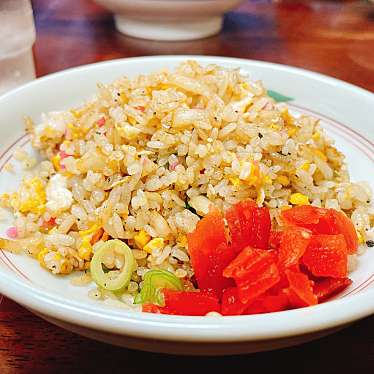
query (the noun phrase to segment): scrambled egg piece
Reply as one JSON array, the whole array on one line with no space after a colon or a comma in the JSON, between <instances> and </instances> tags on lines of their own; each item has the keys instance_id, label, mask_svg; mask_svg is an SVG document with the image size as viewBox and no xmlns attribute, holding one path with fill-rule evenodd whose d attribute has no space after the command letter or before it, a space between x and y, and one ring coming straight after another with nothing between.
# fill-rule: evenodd
<instances>
[{"instance_id":1,"label":"scrambled egg piece","mask_svg":"<svg viewBox=\"0 0 374 374\"><path fill-rule=\"evenodd\" d=\"M361 235L360 231L356 230L357 235L359 243L359 244L363 244L364 243L364 239L362 233Z\"/></svg>"},{"instance_id":2,"label":"scrambled egg piece","mask_svg":"<svg viewBox=\"0 0 374 374\"><path fill-rule=\"evenodd\" d=\"M312 139L316 140L320 139L320 134L318 131L316 132L312 135Z\"/></svg>"},{"instance_id":3,"label":"scrambled egg piece","mask_svg":"<svg viewBox=\"0 0 374 374\"><path fill-rule=\"evenodd\" d=\"M39 262L42 267L46 267L45 260L44 262L44 257L48 252L49 254L49 250L48 249L44 249L40 251L37 257L37 258Z\"/></svg>"},{"instance_id":4,"label":"scrambled egg piece","mask_svg":"<svg viewBox=\"0 0 374 374\"><path fill-rule=\"evenodd\" d=\"M120 136L128 140L132 140L136 139L140 132L140 130L133 126L126 124L122 126L120 126L116 124L115 127L118 132ZM129 121L131 124L131 119L133 118L130 118ZM134 125L136 122L134 119L135 122Z\"/></svg>"},{"instance_id":5,"label":"scrambled egg piece","mask_svg":"<svg viewBox=\"0 0 374 374\"><path fill-rule=\"evenodd\" d=\"M142 230L136 235L135 235L134 239L135 243L138 247L142 249L151 239L151 236L147 234L144 230Z\"/></svg>"},{"instance_id":6,"label":"scrambled egg piece","mask_svg":"<svg viewBox=\"0 0 374 374\"><path fill-rule=\"evenodd\" d=\"M25 214L30 212L36 214L42 214L45 209L46 198L46 194L44 186L42 181L39 178L35 177L28 180L23 181L18 192L14 193L10 196L10 204L13 209Z\"/></svg>"},{"instance_id":7,"label":"scrambled egg piece","mask_svg":"<svg viewBox=\"0 0 374 374\"><path fill-rule=\"evenodd\" d=\"M307 171L309 170L310 164L309 162L305 162L301 167L302 170Z\"/></svg>"},{"instance_id":8,"label":"scrambled egg piece","mask_svg":"<svg viewBox=\"0 0 374 374\"><path fill-rule=\"evenodd\" d=\"M318 157L324 161L327 161L327 158L325 154L321 151L317 149L315 151L314 149L314 154Z\"/></svg>"},{"instance_id":9,"label":"scrambled egg piece","mask_svg":"<svg viewBox=\"0 0 374 374\"><path fill-rule=\"evenodd\" d=\"M60 212L69 209L72 204L73 200L72 192L67 189L67 178L59 174L55 174L57 175L52 176L47 186L46 191L47 202L46 205L47 209L52 212Z\"/></svg>"},{"instance_id":10,"label":"scrambled egg piece","mask_svg":"<svg viewBox=\"0 0 374 374\"><path fill-rule=\"evenodd\" d=\"M79 257L87 261L90 261L92 253L93 253L92 248L92 246L90 242L91 240L91 235L87 235L89 236L85 236L82 240L82 242L78 249L78 253Z\"/></svg>"},{"instance_id":11,"label":"scrambled egg piece","mask_svg":"<svg viewBox=\"0 0 374 374\"><path fill-rule=\"evenodd\" d=\"M290 197L290 202L295 205L308 205L309 203L309 199L307 196L300 193L293 193Z\"/></svg>"},{"instance_id":12,"label":"scrambled egg piece","mask_svg":"<svg viewBox=\"0 0 374 374\"><path fill-rule=\"evenodd\" d=\"M89 229L85 230L79 231L79 235L83 238L89 236L91 236L101 227L97 224L93 224Z\"/></svg>"},{"instance_id":13,"label":"scrambled egg piece","mask_svg":"<svg viewBox=\"0 0 374 374\"><path fill-rule=\"evenodd\" d=\"M57 154L51 158L51 161L56 171L59 171L61 169L61 165L60 164L61 158L59 154Z\"/></svg>"},{"instance_id":14,"label":"scrambled egg piece","mask_svg":"<svg viewBox=\"0 0 374 374\"><path fill-rule=\"evenodd\" d=\"M179 245L183 247L186 247L187 245L187 236L183 234L179 234L176 240Z\"/></svg>"},{"instance_id":15,"label":"scrambled egg piece","mask_svg":"<svg viewBox=\"0 0 374 374\"><path fill-rule=\"evenodd\" d=\"M83 260L90 261L93 251L93 249L91 244L91 240L93 236L97 231L100 227L97 223L95 223L88 229L79 231L79 235L81 236L82 240L81 244L78 249L78 253L79 257L83 259Z\"/></svg>"},{"instance_id":16,"label":"scrambled egg piece","mask_svg":"<svg viewBox=\"0 0 374 374\"><path fill-rule=\"evenodd\" d=\"M145 245L143 249L147 252L151 254L152 254L153 250L160 249L160 250L163 249L164 245L164 239L162 238L153 238L149 243Z\"/></svg>"},{"instance_id":17,"label":"scrambled egg piece","mask_svg":"<svg viewBox=\"0 0 374 374\"><path fill-rule=\"evenodd\" d=\"M232 176L228 178L231 183L236 187L240 186L241 182L239 178L234 176Z\"/></svg>"},{"instance_id":18,"label":"scrambled egg piece","mask_svg":"<svg viewBox=\"0 0 374 374\"><path fill-rule=\"evenodd\" d=\"M239 179L246 181L249 185L257 185L261 184L262 180L260 170L258 165L256 162L246 161L241 160L240 163L240 170Z\"/></svg>"},{"instance_id":19,"label":"scrambled egg piece","mask_svg":"<svg viewBox=\"0 0 374 374\"><path fill-rule=\"evenodd\" d=\"M58 111L54 112L51 112L47 114L43 113L42 116L42 123L35 127L35 134L39 136L44 136L48 138L52 138L63 135L66 129L67 123L74 121L74 116L69 112Z\"/></svg>"}]
</instances>

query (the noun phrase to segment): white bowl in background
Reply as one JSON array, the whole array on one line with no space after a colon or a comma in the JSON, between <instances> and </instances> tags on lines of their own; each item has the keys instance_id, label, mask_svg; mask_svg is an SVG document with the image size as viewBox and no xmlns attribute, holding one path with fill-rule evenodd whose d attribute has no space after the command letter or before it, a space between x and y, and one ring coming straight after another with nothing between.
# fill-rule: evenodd
<instances>
[{"instance_id":1,"label":"white bowl in background","mask_svg":"<svg viewBox=\"0 0 374 374\"><path fill-rule=\"evenodd\" d=\"M85 287L75 287L70 284L69 277L55 276L41 268L37 261L27 256L14 255L0 251L0 292L52 323L82 335L113 344L151 351L186 354L224 354L245 353L273 349L304 342L330 333L359 319L374 313L374 249L368 249L359 259L359 267L350 275L354 283L344 292L333 300L316 306L269 314L226 317L191 317L149 314L113 308L89 298L87 294L92 285ZM202 64L214 63L248 72L251 78L263 80L268 88L292 98L289 104L292 111L298 113L310 113L321 119L321 124L336 141L336 146L347 154L352 180L367 180L374 187L374 151L371 113L374 107L374 95L362 89L335 79L296 68L263 62L219 57L183 56L163 56L125 59L94 64L64 71L41 78L0 97L0 193L16 190L21 177L19 166L15 163L15 173L10 174L4 170L4 165L18 146L31 150L29 142L24 134L23 117L28 114L38 123L41 112L66 109L77 106L95 93L97 82L108 83L124 75L132 77L166 68L172 69L185 59L195 59ZM0 223L0 236L4 236L7 227L11 225L11 215Z\"/></svg>"},{"instance_id":2,"label":"white bowl in background","mask_svg":"<svg viewBox=\"0 0 374 374\"><path fill-rule=\"evenodd\" d=\"M116 28L121 32L127 35L144 39L171 41L191 40L207 37L216 34L221 30L224 14L235 7L244 0L93 0L97 3L107 8L114 13Z\"/></svg>"}]
</instances>

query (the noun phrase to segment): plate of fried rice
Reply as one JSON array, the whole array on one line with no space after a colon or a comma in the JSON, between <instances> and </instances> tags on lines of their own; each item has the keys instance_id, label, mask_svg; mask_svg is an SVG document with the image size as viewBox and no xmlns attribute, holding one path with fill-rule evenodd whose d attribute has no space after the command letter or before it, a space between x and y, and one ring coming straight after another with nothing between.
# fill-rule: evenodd
<instances>
[{"instance_id":1,"label":"plate of fried rice","mask_svg":"<svg viewBox=\"0 0 374 374\"><path fill-rule=\"evenodd\" d=\"M71 69L39 79L0 97L0 292L53 323L80 334L113 344L152 351L189 354L222 354L245 353L278 348L318 338L374 312L374 210L372 201L374 150L373 121L374 95L358 87L318 74L291 67L262 62L218 57L186 56L154 56L111 61Z\"/></svg>"}]
</instances>

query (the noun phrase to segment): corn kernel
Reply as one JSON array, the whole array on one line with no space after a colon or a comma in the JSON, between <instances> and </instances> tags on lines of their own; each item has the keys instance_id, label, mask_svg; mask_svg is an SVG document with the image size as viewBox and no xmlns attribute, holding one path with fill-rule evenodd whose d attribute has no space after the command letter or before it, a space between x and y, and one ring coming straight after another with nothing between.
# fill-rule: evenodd
<instances>
[{"instance_id":1,"label":"corn kernel","mask_svg":"<svg viewBox=\"0 0 374 374\"><path fill-rule=\"evenodd\" d=\"M142 249L151 239L150 235L149 235L143 230L141 230L138 234L134 236L134 241L138 248Z\"/></svg>"},{"instance_id":2,"label":"corn kernel","mask_svg":"<svg viewBox=\"0 0 374 374\"><path fill-rule=\"evenodd\" d=\"M78 249L78 253L79 257L87 261L89 261L91 258L92 251L92 247L90 243L90 237L87 237L83 238L82 242L79 248Z\"/></svg>"},{"instance_id":3,"label":"corn kernel","mask_svg":"<svg viewBox=\"0 0 374 374\"><path fill-rule=\"evenodd\" d=\"M309 199L307 196L300 193L293 193L290 197L290 202L295 205L308 205L309 203Z\"/></svg>"},{"instance_id":4,"label":"corn kernel","mask_svg":"<svg viewBox=\"0 0 374 374\"><path fill-rule=\"evenodd\" d=\"M124 92L120 92L120 93L119 97L122 104L126 104L128 103L128 99L125 93Z\"/></svg>"},{"instance_id":5,"label":"corn kernel","mask_svg":"<svg viewBox=\"0 0 374 374\"><path fill-rule=\"evenodd\" d=\"M288 177L284 175L279 175L278 177L277 175L276 181L282 185L285 186L289 185L290 182Z\"/></svg>"},{"instance_id":6,"label":"corn kernel","mask_svg":"<svg viewBox=\"0 0 374 374\"><path fill-rule=\"evenodd\" d=\"M158 249L160 250L163 249L164 245L164 239L162 238L154 238L146 244L142 249L151 254L152 254L152 251Z\"/></svg>"}]
</instances>

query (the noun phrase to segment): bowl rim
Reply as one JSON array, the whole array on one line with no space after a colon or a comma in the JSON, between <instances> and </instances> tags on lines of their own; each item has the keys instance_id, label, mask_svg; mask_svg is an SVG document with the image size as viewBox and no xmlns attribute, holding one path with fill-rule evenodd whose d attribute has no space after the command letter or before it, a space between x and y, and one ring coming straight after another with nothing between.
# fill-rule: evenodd
<instances>
[{"instance_id":1,"label":"bowl rim","mask_svg":"<svg viewBox=\"0 0 374 374\"><path fill-rule=\"evenodd\" d=\"M311 307L259 315L214 317L196 317L161 315L119 310L104 306L98 310L94 305L87 305L72 299L70 300L22 281L16 274L0 271L0 292L25 307L48 317L95 330L103 331L118 335L124 335L170 341L207 342L241 342L273 339L305 334L332 328L349 323L374 313L374 288L356 294ZM128 58L105 61L71 68L42 77L0 96L0 105L9 98L16 96L24 90L37 86L42 82L50 82L67 74L75 74L107 65L109 66L125 64L130 61L140 62L148 60L152 61L179 62L188 59L195 59L203 63L212 63L213 59L217 64L224 63L239 64L248 63L249 65L286 71L311 78L320 82L354 92L374 102L374 94L362 88L325 75L294 67L261 61L215 56L183 55L174 56L166 55Z\"/></svg>"}]
</instances>

